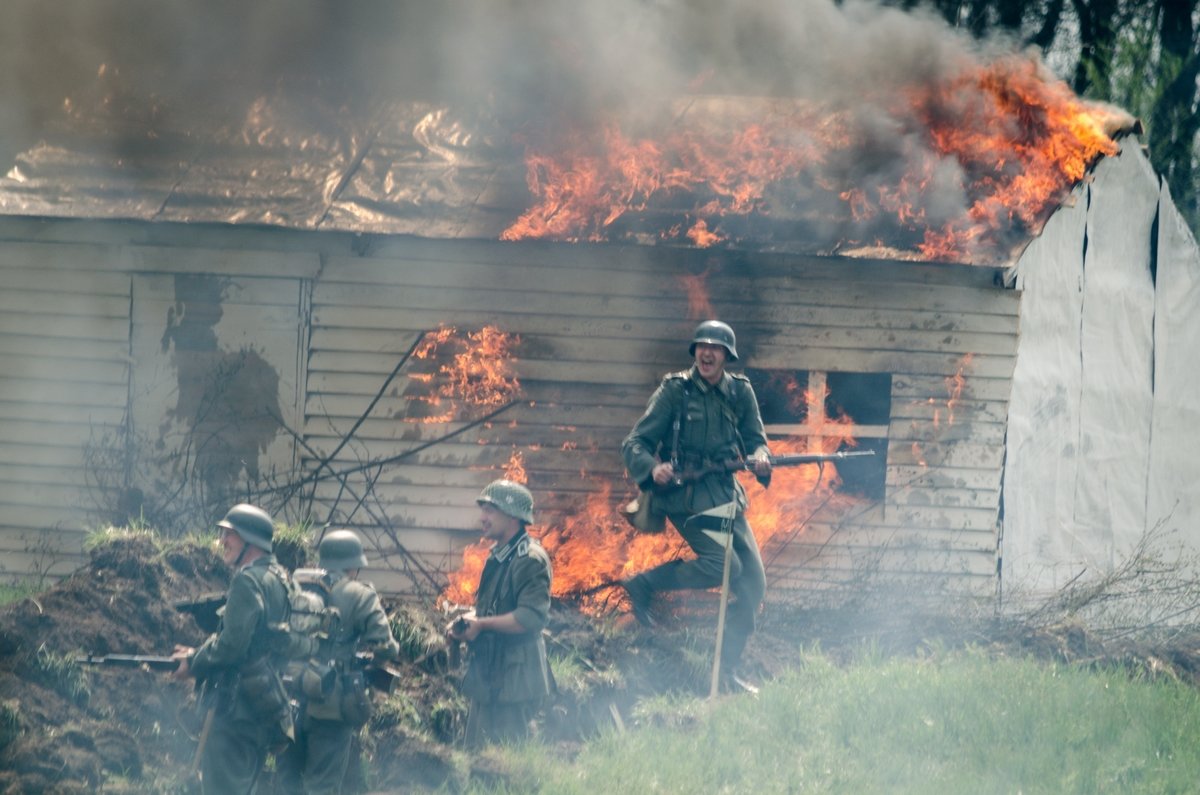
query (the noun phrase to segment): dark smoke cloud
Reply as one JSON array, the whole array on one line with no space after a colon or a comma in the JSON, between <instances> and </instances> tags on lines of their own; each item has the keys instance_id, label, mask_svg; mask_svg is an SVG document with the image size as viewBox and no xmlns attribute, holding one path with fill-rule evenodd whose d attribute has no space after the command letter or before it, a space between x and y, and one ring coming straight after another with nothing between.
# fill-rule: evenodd
<instances>
[{"instance_id":1,"label":"dark smoke cloud","mask_svg":"<svg viewBox=\"0 0 1200 795\"><path fill-rule=\"evenodd\" d=\"M903 12L856 0L839 6L825 0L443 0L363 0L344 2L329 0L7 0L4 10L2 70L5 130L32 133L52 119L69 96L79 101L93 94L182 114L243 106L254 95L285 84L355 103L386 97L406 99L489 99L518 119L558 114L579 118L598 112L636 115L662 99L688 91L795 96L850 103L867 90L887 93L915 81L927 81L970 55L972 46L931 16Z\"/></svg>"}]
</instances>

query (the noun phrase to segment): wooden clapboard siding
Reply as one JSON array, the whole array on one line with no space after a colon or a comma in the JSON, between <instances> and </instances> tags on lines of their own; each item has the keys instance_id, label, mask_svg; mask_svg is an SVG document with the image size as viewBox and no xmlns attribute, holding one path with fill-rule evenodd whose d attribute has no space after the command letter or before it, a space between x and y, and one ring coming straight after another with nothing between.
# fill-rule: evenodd
<instances>
[{"instance_id":1,"label":"wooden clapboard siding","mask_svg":"<svg viewBox=\"0 0 1200 795\"><path fill-rule=\"evenodd\" d=\"M61 508L54 513L47 509L28 510L21 506L12 506L12 515L0 529L0 578L7 582L17 581L45 587L56 579L70 574L87 560L83 550L85 532L62 523Z\"/></svg>"},{"instance_id":2,"label":"wooden clapboard siding","mask_svg":"<svg viewBox=\"0 0 1200 795\"><path fill-rule=\"evenodd\" d=\"M85 465L87 447L119 436L127 409L130 363L128 338L131 283L128 274L79 267L90 259L91 247L74 245L6 244L0 255L0 433L0 578L17 579L67 573L82 561L82 533L94 524L88 508L116 479L109 463L97 461L92 469Z\"/></svg>"}]
</instances>

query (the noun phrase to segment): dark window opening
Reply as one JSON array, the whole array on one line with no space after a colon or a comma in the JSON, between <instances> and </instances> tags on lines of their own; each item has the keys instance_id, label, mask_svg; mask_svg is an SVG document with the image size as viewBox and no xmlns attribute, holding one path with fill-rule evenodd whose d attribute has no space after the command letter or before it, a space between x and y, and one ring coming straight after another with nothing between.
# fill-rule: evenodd
<instances>
[{"instance_id":1,"label":"dark window opening","mask_svg":"<svg viewBox=\"0 0 1200 795\"><path fill-rule=\"evenodd\" d=\"M887 448L891 408L891 375L886 373L859 373L747 368L745 373L752 381L768 435L772 439L808 439L810 449L820 449L822 438L851 436L855 443L840 442L838 450L873 450L876 455L843 459L837 466L841 481L840 492L870 500L881 500L885 493Z\"/></svg>"}]
</instances>

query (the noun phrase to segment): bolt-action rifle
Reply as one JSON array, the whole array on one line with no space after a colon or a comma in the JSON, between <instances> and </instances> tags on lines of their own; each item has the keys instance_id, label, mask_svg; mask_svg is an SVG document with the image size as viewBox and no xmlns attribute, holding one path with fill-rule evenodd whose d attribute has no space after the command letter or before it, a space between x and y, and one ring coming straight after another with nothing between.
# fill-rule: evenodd
<instances>
[{"instance_id":1,"label":"bolt-action rifle","mask_svg":"<svg viewBox=\"0 0 1200 795\"><path fill-rule=\"evenodd\" d=\"M671 481L662 485L653 483L621 510L629 523L641 532L654 533L662 532L665 528L665 516L654 513L650 508L655 494L664 494L714 473L742 471L755 471L755 460L738 457L693 468L677 469ZM768 456L773 468L840 460L856 457L875 455L875 450L855 450L830 453L800 453ZM769 485L770 479L769 475L757 478L764 487Z\"/></svg>"},{"instance_id":2,"label":"bolt-action rifle","mask_svg":"<svg viewBox=\"0 0 1200 795\"><path fill-rule=\"evenodd\" d=\"M98 655L89 653L74 657L74 662L81 665L109 666L127 668L147 668L154 671L175 671L179 666L180 660L168 656L117 654Z\"/></svg>"}]
</instances>

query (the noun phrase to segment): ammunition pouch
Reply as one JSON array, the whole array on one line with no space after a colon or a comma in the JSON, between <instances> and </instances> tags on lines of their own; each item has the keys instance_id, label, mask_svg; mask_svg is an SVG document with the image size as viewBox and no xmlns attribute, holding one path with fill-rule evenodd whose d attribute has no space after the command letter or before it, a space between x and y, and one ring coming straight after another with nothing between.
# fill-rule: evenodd
<instances>
[{"instance_id":1,"label":"ammunition pouch","mask_svg":"<svg viewBox=\"0 0 1200 795\"><path fill-rule=\"evenodd\" d=\"M314 700L327 698L333 690L337 679L337 673L332 664L309 661L302 664L302 667L297 676L299 693L307 699Z\"/></svg>"},{"instance_id":2,"label":"ammunition pouch","mask_svg":"<svg viewBox=\"0 0 1200 795\"><path fill-rule=\"evenodd\" d=\"M265 658L247 665L242 669L238 678L238 694L253 714L268 722L278 719L282 715L290 712L289 699L280 676Z\"/></svg>"},{"instance_id":3,"label":"ammunition pouch","mask_svg":"<svg viewBox=\"0 0 1200 795\"><path fill-rule=\"evenodd\" d=\"M653 492L649 489L640 491L639 496L625 506L622 511L627 521L637 530L644 533L655 534L663 532L666 526L666 519L664 515L654 513L652 509Z\"/></svg>"}]
</instances>

